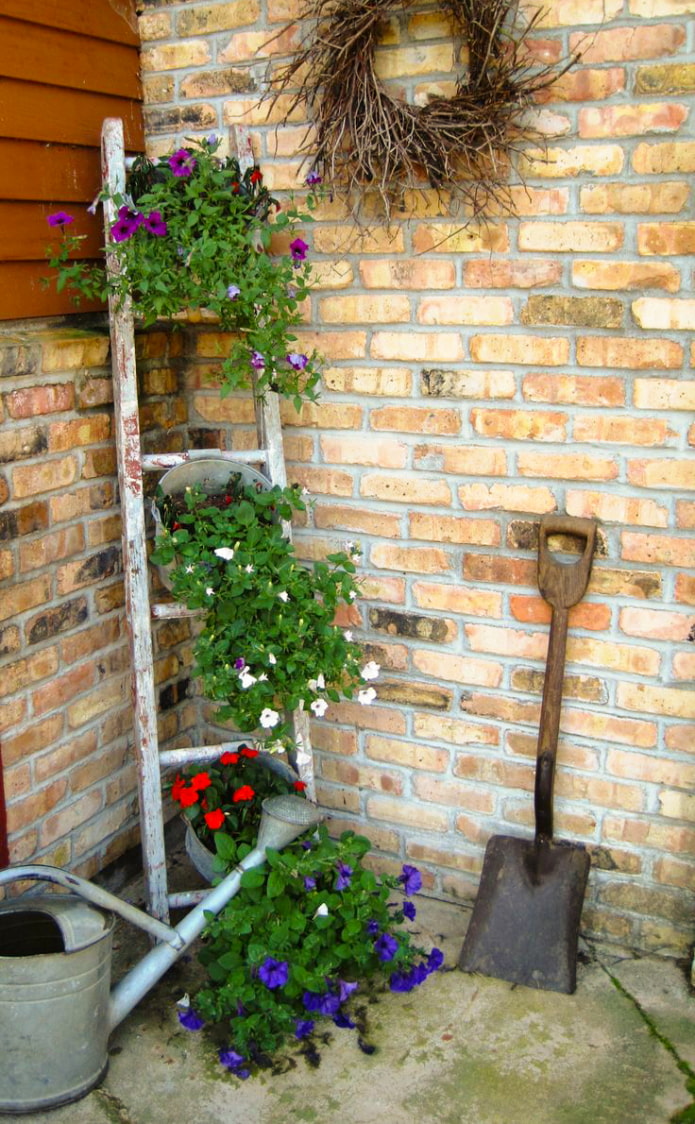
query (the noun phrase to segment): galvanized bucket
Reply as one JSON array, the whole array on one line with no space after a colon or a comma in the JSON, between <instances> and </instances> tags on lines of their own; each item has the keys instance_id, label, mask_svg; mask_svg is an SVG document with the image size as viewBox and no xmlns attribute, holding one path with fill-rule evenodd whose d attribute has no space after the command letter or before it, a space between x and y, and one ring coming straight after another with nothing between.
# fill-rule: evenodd
<instances>
[{"instance_id":1,"label":"galvanized bucket","mask_svg":"<svg viewBox=\"0 0 695 1124\"><path fill-rule=\"evenodd\" d=\"M108 1017L113 915L88 905L76 895L51 894L14 900L0 905L0 1112L18 1114L47 1109L79 1099L102 1079L107 1067Z\"/></svg>"},{"instance_id":2,"label":"galvanized bucket","mask_svg":"<svg viewBox=\"0 0 695 1124\"><path fill-rule=\"evenodd\" d=\"M183 492L188 488L199 487L205 494L212 495L223 492L232 475L240 477L243 485L253 486L261 490L269 490L272 486L268 479L248 464L219 457L212 456L194 459L175 466L164 473L159 482L163 495L175 495ZM173 564L156 567L164 587L171 590L171 580L170 573ZM162 533L163 525L156 501L153 501L151 509L157 535Z\"/></svg>"}]
</instances>

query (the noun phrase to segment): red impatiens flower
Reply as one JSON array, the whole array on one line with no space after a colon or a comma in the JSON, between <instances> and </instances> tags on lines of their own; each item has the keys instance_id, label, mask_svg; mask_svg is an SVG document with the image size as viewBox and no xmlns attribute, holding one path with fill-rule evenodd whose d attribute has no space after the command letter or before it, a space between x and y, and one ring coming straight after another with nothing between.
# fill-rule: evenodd
<instances>
[{"instance_id":1,"label":"red impatiens flower","mask_svg":"<svg viewBox=\"0 0 695 1124\"><path fill-rule=\"evenodd\" d=\"M224 812L220 809L216 809L205 813L204 818L207 825L211 830L218 830L223 826L225 819Z\"/></svg>"},{"instance_id":2,"label":"red impatiens flower","mask_svg":"<svg viewBox=\"0 0 695 1124\"><path fill-rule=\"evenodd\" d=\"M197 791L203 790L211 785L212 781L208 773L209 772L201 772L191 777L190 782L191 786Z\"/></svg>"},{"instance_id":3,"label":"red impatiens flower","mask_svg":"<svg viewBox=\"0 0 695 1124\"><path fill-rule=\"evenodd\" d=\"M298 792L303 792L307 786L305 782L298 780L293 783L293 788Z\"/></svg>"},{"instance_id":4,"label":"red impatiens flower","mask_svg":"<svg viewBox=\"0 0 695 1124\"><path fill-rule=\"evenodd\" d=\"M183 808L190 807L196 803L197 803L199 794L196 788L184 786L179 791L177 799Z\"/></svg>"},{"instance_id":5,"label":"red impatiens flower","mask_svg":"<svg viewBox=\"0 0 695 1124\"><path fill-rule=\"evenodd\" d=\"M240 752L241 756L248 758L254 758L259 756L259 751L251 748L245 745L240 747Z\"/></svg>"},{"instance_id":6,"label":"red impatiens flower","mask_svg":"<svg viewBox=\"0 0 695 1124\"><path fill-rule=\"evenodd\" d=\"M171 795L174 800L179 800L181 791L186 787L186 780L179 774L177 774L171 788Z\"/></svg>"},{"instance_id":7,"label":"red impatiens flower","mask_svg":"<svg viewBox=\"0 0 695 1124\"><path fill-rule=\"evenodd\" d=\"M225 751L220 758L220 764L225 765L234 765L238 763L239 759L239 754L235 752Z\"/></svg>"},{"instance_id":8,"label":"red impatiens flower","mask_svg":"<svg viewBox=\"0 0 695 1124\"><path fill-rule=\"evenodd\" d=\"M259 182L263 179L262 174L257 168L250 174L250 182L254 184Z\"/></svg>"},{"instance_id":9,"label":"red impatiens flower","mask_svg":"<svg viewBox=\"0 0 695 1124\"><path fill-rule=\"evenodd\" d=\"M254 789L249 785L244 785L235 791L232 798L234 803L249 801L253 799L255 795Z\"/></svg>"}]
</instances>

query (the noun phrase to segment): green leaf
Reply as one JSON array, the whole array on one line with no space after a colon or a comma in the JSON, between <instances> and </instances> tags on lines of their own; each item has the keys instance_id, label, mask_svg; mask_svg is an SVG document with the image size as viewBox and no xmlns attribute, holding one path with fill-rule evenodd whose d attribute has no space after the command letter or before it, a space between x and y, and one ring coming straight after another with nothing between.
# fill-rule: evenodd
<instances>
[{"instance_id":1,"label":"green leaf","mask_svg":"<svg viewBox=\"0 0 695 1124\"><path fill-rule=\"evenodd\" d=\"M246 889L259 888L264 885L266 877L265 872L256 869L252 869L244 872L241 877L240 884L242 888Z\"/></svg>"},{"instance_id":2,"label":"green leaf","mask_svg":"<svg viewBox=\"0 0 695 1124\"><path fill-rule=\"evenodd\" d=\"M267 896L270 898L275 898L282 894L285 889L287 882L286 876L277 870L272 870L268 876L267 885Z\"/></svg>"}]
</instances>

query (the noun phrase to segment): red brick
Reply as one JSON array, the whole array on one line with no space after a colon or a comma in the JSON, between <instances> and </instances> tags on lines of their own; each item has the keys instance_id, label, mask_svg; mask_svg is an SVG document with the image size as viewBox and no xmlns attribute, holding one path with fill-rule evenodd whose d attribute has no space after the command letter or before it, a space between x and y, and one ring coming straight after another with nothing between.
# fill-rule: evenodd
<instances>
[{"instance_id":1,"label":"red brick","mask_svg":"<svg viewBox=\"0 0 695 1124\"><path fill-rule=\"evenodd\" d=\"M461 418L458 410L414 407L410 406L385 406L370 411L369 418L370 428L374 430L394 430L400 432L411 432L419 434L451 435L459 433L461 428Z\"/></svg>"},{"instance_id":2,"label":"red brick","mask_svg":"<svg viewBox=\"0 0 695 1124\"><path fill-rule=\"evenodd\" d=\"M388 476L383 474L369 473L363 476L360 485L360 495L392 502L445 506L451 506L451 491L448 482L414 478L407 476Z\"/></svg>"},{"instance_id":3,"label":"red brick","mask_svg":"<svg viewBox=\"0 0 695 1124\"><path fill-rule=\"evenodd\" d=\"M689 141L670 141L657 144L644 143L636 146L632 158L632 164L635 171L640 174L655 174L686 173L695 171L695 142Z\"/></svg>"},{"instance_id":4,"label":"red brick","mask_svg":"<svg viewBox=\"0 0 695 1124\"><path fill-rule=\"evenodd\" d=\"M451 254L489 252L505 252L509 250L509 240L507 226L495 226L489 223L477 228L471 224L464 227L459 224L443 223L417 226L413 235L413 248L416 254L430 252Z\"/></svg>"},{"instance_id":5,"label":"red brick","mask_svg":"<svg viewBox=\"0 0 695 1124\"><path fill-rule=\"evenodd\" d=\"M566 509L568 514L588 518L596 518L604 522L620 523L631 525L659 527L664 528L668 526L669 515L666 507L651 499L643 499L593 491L577 491L568 489L566 495Z\"/></svg>"},{"instance_id":6,"label":"red brick","mask_svg":"<svg viewBox=\"0 0 695 1124\"><path fill-rule=\"evenodd\" d=\"M623 337L582 337L577 340L577 361L580 365L603 368L664 369L681 367L683 359L683 349L680 344L669 340L643 339L631 339Z\"/></svg>"},{"instance_id":7,"label":"red brick","mask_svg":"<svg viewBox=\"0 0 695 1124\"><path fill-rule=\"evenodd\" d=\"M623 214L646 213L677 213L687 206L689 192L688 183L684 181L668 182L625 184L616 183L593 185L580 188L580 204L583 211L596 214L617 213Z\"/></svg>"},{"instance_id":8,"label":"red brick","mask_svg":"<svg viewBox=\"0 0 695 1124\"><path fill-rule=\"evenodd\" d=\"M683 255L695 253L695 222L673 222L669 223L648 223L638 224L637 233L637 244L639 253L646 255Z\"/></svg>"},{"instance_id":9,"label":"red brick","mask_svg":"<svg viewBox=\"0 0 695 1124\"><path fill-rule=\"evenodd\" d=\"M451 567L451 560L447 552L429 547L425 548L398 546L379 544L371 548L369 557L372 565L381 569L390 569L407 572L422 573L448 572Z\"/></svg>"},{"instance_id":10,"label":"red brick","mask_svg":"<svg viewBox=\"0 0 695 1124\"><path fill-rule=\"evenodd\" d=\"M695 544L692 540L653 534L623 532L621 538L621 557L627 561L646 562L652 564L690 568L695 567Z\"/></svg>"},{"instance_id":11,"label":"red brick","mask_svg":"<svg viewBox=\"0 0 695 1124\"><path fill-rule=\"evenodd\" d=\"M589 39L584 32L570 34L570 51L581 51L583 63L599 63L659 57L675 54L685 43L685 28L679 25L665 24L652 24L643 26L629 26L593 31Z\"/></svg>"},{"instance_id":12,"label":"red brick","mask_svg":"<svg viewBox=\"0 0 695 1124\"><path fill-rule=\"evenodd\" d=\"M63 708L66 703L77 695L92 688L95 683L95 666L91 664L84 664L73 668L65 674L55 677L52 682L41 687L36 688L33 693L33 710L36 715L43 715L53 710Z\"/></svg>"},{"instance_id":13,"label":"red brick","mask_svg":"<svg viewBox=\"0 0 695 1124\"><path fill-rule=\"evenodd\" d=\"M595 100L605 100L625 90L625 70L620 67L611 67L599 69L582 68L573 68L553 81L547 89L539 91L534 100L543 104L550 102L585 102ZM588 61L583 53L582 61Z\"/></svg>"},{"instance_id":14,"label":"red brick","mask_svg":"<svg viewBox=\"0 0 695 1124\"><path fill-rule=\"evenodd\" d=\"M51 599L52 581L51 576L45 575L18 584L11 589L4 591L0 603L0 621L9 619L29 610L45 604Z\"/></svg>"},{"instance_id":15,"label":"red brick","mask_svg":"<svg viewBox=\"0 0 695 1124\"><path fill-rule=\"evenodd\" d=\"M500 448L469 447L465 445L447 446L422 445L416 447L414 454L415 467L466 476L505 476L507 469L507 462L505 452Z\"/></svg>"},{"instance_id":16,"label":"red brick","mask_svg":"<svg viewBox=\"0 0 695 1124\"><path fill-rule=\"evenodd\" d=\"M600 138L623 137L653 133L677 132L687 117L688 109L686 105L670 102L664 103L624 105L612 105L582 109L578 113L579 134L580 138Z\"/></svg>"},{"instance_id":17,"label":"red brick","mask_svg":"<svg viewBox=\"0 0 695 1124\"><path fill-rule=\"evenodd\" d=\"M475 432L484 437L507 440L527 440L543 442L561 442L566 438L567 414L552 412L473 408L470 415L472 425Z\"/></svg>"},{"instance_id":18,"label":"red brick","mask_svg":"<svg viewBox=\"0 0 695 1124\"><path fill-rule=\"evenodd\" d=\"M352 497L354 489L354 479L350 473L327 468L315 467L303 465L290 466L288 473L288 479L289 483L305 488L313 495L319 494L346 497Z\"/></svg>"},{"instance_id":19,"label":"red brick","mask_svg":"<svg viewBox=\"0 0 695 1124\"><path fill-rule=\"evenodd\" d=\"M368 288L411 290L418 292L425 290L450 289L455 285L455 267L453 262L443 261L387 260L366 260L361 262L359 267L362 283Z\"/></svg>"},{"instance_id":20,"label":"red brick","mask_svg":"<svg viewBox=\"0 0 695 1124\"><path fill-rule=\"evenodd\" d=\"M484 725L445 715L425 713L415 713L413 721L413 732L421 739L427 742L434 740L444 741L459 746L473 744L495 746L499 744L500 736L497 728L490 725Z\"/></svg>"},{"instance_id":21,"label":"red brick","mask_svg":"<svg viewBox=\"0 0 695 1124\"><path fill-rule=\"evenodd\" d=\"M623 380L615 377L559 375L544 372L524 375L522 382L522 391L524 399L528 401L555 404L611 407L625 405L625 389Z\"/></svg>"},{"instance_id":22,"label":"red brick","mask_svg":"<svg viewBox=\"0 0 695 1124\"><path fill-rule=\"evenodd\" d=\"M5 405L10 417L15 419L32 418L37 416L68 411L74 407L74 386L70 383L52 384L14 390L5 396Z\"/></svg>"},{"instance_id":23,"label":"red brick","mask_svg":"<svg viewBox=\"0 0 695 1124\"><path fill-rule=\"evenodd\" d=\"M478 511L483 510L498 510L541 514L555 510L556 505L555 495L547 488L536 488L520 485L510 485L496 484L491 486L481 483L459 486L458 497L462 507L466 510Z\"/></svg>"},{"instance_id":24,"label":"red brick","mask_svg":"<svg viewBox=\"0 0 695 1124\"><path fill-rule=\"evenodd\" d=\"M438 680L442 679L469 686L481 686L491 688L499 687L502 677L502 666L495 661L489 661L423 649L413 651L413 665L417 670Z\"/></svg>"},{"instance_id":25,"label":"red brick","mask_svg":"<svg viewBox=\"0 0 695 1124\"><path fill-rule=\"evenodd\" d=\"M496 584L519 586L536 586L536 563L524 559L500 557L496 555L474 554L465 554L463 562L463 577L469 581L477 581L490 582Z\"/></svg>"},{"instance_id":26,"label":"red brick","mask_svg":"<svg viewBox=\"0 0 695 1124\"><path fill-rule=\"evenodd\" d=\"M656 446L669 444L675 435L667 420L605 415L600 416L592 415L576 415L574 419L573 435L575 441L588 444L607 443L630 445Z\"/></svg>"},{"instance_id":27,"label":"red brick","mask_svg":"<svg viewBox=\"0 0 695 1124\"><path fill-rule=\"evenodd\" d=\"M479 362L505 363L524 365L542 365L555 366L567 363L569 359L569 341L565 338L509 334L505 335L487 334L473 336L470 341L471 358Z\"/></svg>"},{"instance_id":28,"label":"red brick","mask_svg":"<svg viewBox=\"0 0 695 1124\"><path fill-rule=\"evenodd\" d=\"M622 247L624 239L623 224L612 222L599 223L591 222L570 221L562 223L526 222L519 225L518 241L520 250L555 252L614 252Z\"/></svg>"},{"instance_id":29,"label":"red brick","mask_svg":"<svg viewBox=\"0 0 695 1124\"><path fill-rule=\"evenodd\" d=\"M426 745L420 740L413 742L371 735L366 738L366 753L369 758L390 763L412 769L425 770L438 773L446 772L449 761L449 754L447 750Z\"/></svg>"},{"instance_id":30,"label":"red brick","mask_svg":"<svg viewBox=\"0 0 695 1124\"><path fill-rule=\"evenodd\" d=\"M517 455L517 470L521 475L556 479L602 481L616 479L618 475L618 467L614 459L602 458L588 454L578 453L563 453L559 454L524 452Z\"/></svg>"},{"instance_id":31,"label":"red brick","mask_svg":"<svg viewBox=\"0 0 695 1124\"><path fill-rule=\"evenodd\" d=\"M412 591L415 603L419 608L457 613L463 616L482 616L488 618L500 618L502 614L502 601L500 593L462 587L458 584L454 585L418 581L413 583Z\"/></svg>"},{"instance_id":32,"label":"red brick","mask_svg":"<svg viewBox=\"0 0 695 1124\"><path fill-rule=\"evenodd\" d=\"M658 298L641 298L632 302L631 311L636 322L641 328L674 331L691 330L695 324L695 300L678 300Z\"/></svg>"},{"instance_id":33,"label":"red brick","mask_svg":"<svg viewBox=\"0 0 695 1124\"><path fill-rule=\"evenodd\" d=\"M680 271L666 262L624 262L580 261L572 264L572 282L577 288L611 290L627 290L662 289L671 292L676 292L680 289L681 281Z\"/></svg>"},{"instance_id":34,"label":"red brick","mask_svg":"<svg viewBox=\"0 0 695 1124\"><path fill-rule=\"evenodd\" d=\"M317 504L313 510L314 525L320 529L341 529L391 538L402 538L400 516L343 505L327 505Z\"/></svg>"},{"instance_id":35,"label":"red brick","mask_svg":"<svg viewBox=\"0 0 695 1124\"><path fill-rule=\"evenodd\" d=\"M636 378L634 384L634 404L638 409L659 410L695 410L695 380L684 380L661 378L650 378L646 379Z\"/></svg>"},{"instance_id":36,"label":"red brick","mask_svg":"<svg viewBox=\"0 0 695 1124\"><path fill-rule=\"evenodd\" d=\"M463 283L468 288L503 288L507 290L514 288L523 289L556 285L560 281L562 274L562 266L560 262L535 259L529 260L483 259L463 263Z\"/></svg>"},{"instance_id":37,"label":"red brick","mask_svg":"<svg viewBox=\"0 0 695 1124\"><path fill-rule=\"evenodd\" d=\"M67 456L59 459L48 459L39 464L16 466L12 471L12 483L14 496L19 499L30 496L39 495L66 487L74 483L78 475L78 465L75 457Z\"/></svg>"},{"instance_id":38,"label":"red brick","mask_svg":"<svg viewBox=\"0 0 695 1124\"><path fill-rule=\"evenodd\" d=\"M20 567L20 572L26 572L78 554L84 549L84 527L78 523L64 529L52 532L27 543L20 543L19 551Z\"/></svg>"},{"instance_id":39,"label":"red brick","mask_svg":"<svg viewBox=\"0 0 695 1124\"><path fill-rule=\"evenodd\" d=\"M627 710L636 710L647 714L690 719L695 718L695 694L690 688L672 687L662 687L630 682L618 683L616 701L618 706Z\"/></svg>"},{"instance_id":40,"label":"red brick","mask_svg":"<svg viewBox=\"0 0 695 1124\"><path fill-rule=\"evenodd\" d=\"M636 487L692 489L695 485L695 463L691 460L664 460L632 460L628 462L628 481Z\"/></svg>"},{"instance_id":41,"label":"red brick","mask_svg":"<svg viewBox=\"0 0 695 1124\"><path fill-rule=\"evenodd\" d=\"M580 175L597 176L620 175L624 165L624 152L619 145L578 145L571 148L551 147L525 150L519 154L519 171L527 178L564 178L573 179Z\"/></svg>"},{"instance_id":42,"label":"red brick","mask_svg":"<svg viewBox=\"0 0 695 1124\"><path fill-rule=\"evenodd\" d=\"M411 538L435 542L444 542L458 545L463 544L472 545L499 546L501 538L499 525L495 520L480 519L458 516L444 516L418 512L413 512L409 518L409 533Z\"/></svg>"},{"instance_id":43,"label":"red brick","mask_svg":"<svg viewBox=\"0 0 695 1124\"><path fill-rule=\"evenodd\" d=\"M418 306L417 322L426 325L505 325L513 322L513 307L509 297L429 296L421 299Z\"/></svg>"},{"instance_id":44,"label":"red brick","mask_svg":"<svg viewBox=\"0 0 695 1124\"><path fill-rule=\"evenodd\" d=\"M371 358L401 361L420 362L459 362L463 357L463 344L459 333L447 332L437 334L420 332L406 331L398 332L374 331L369 352Z\"/></svg>"}]
</instances>

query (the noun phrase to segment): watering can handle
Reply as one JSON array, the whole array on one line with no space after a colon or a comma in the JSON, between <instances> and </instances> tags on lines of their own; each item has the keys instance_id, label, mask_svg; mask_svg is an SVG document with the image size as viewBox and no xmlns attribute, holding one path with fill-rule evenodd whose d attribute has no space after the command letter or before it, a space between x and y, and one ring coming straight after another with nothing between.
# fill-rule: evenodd
<instances>
[{"instance_id":1,"label":"watering can handle","mask_svg":"<svg viewBox=\"0 0 695 1124\"><path fill-rule=\"evenodd\" d=\"M75 875L53 866L37 864L11 866L0 871L0 886L19 880L43 881L59 885L73 891L93 905L115 913L127 921L144 930L158 940L169 944L176 949L182 949L186 943L176 930L134 906L122 901L110 893Z\"/></svg>"}]
</instances>

